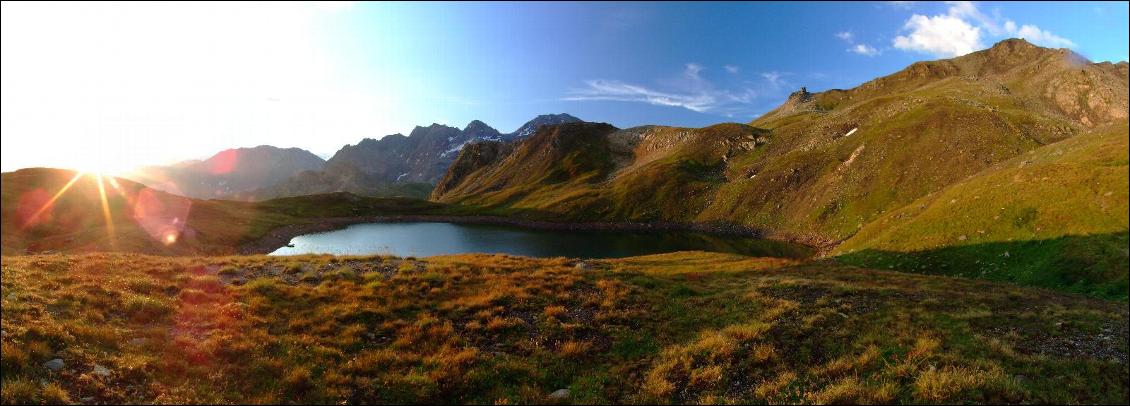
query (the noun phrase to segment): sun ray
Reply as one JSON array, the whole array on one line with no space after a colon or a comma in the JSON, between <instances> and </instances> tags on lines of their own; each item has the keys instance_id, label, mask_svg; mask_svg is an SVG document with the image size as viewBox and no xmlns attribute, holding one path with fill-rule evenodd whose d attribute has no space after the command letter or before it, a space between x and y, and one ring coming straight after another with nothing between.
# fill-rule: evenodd
<instances>
[{"instance_id":1,"label":"sun ray","mask_svg":"<svg viewBox=\"0 0 1130 406\"><path fill-rule=\"evenodd\" d=\"M114 228L114 225L111 212L106 194L103 177L100 173L95 175L99 192L102 208L104 218L106 222L108 236L111 248L116 248Z\"/></svg>"},{"instance_id":2,"label":"sun ray","mask_svg":"<svg viewBox=\"0 0 1130 406\"><path fill-rule=\"evenodd\" d=\"M28 218L24 223L23 227L26 227L36 221L40 215L48 209L75 183L85 174L85 172L79 171L50 199L46 203L30 216Z\"/></svg>"}]
</instances>

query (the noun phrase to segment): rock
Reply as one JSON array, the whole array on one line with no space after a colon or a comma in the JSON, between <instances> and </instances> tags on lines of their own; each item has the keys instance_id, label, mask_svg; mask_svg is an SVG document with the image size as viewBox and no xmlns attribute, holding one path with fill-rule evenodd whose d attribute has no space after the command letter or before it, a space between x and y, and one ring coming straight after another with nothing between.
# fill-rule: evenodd
<instances>
[{"instance_id":1,"label":"rock","mask_svg":"<svg viewBox=\"0 0 1130 406\"><path fill-rule=\"evenodd\" d=\"M81 403L91 403L93 402L95 398L91 396L87 396L89 397L82 397L80 400Z\"/></svg>"},{"instance_id":2,"label":"rock","mask_svg":"<svg viewBox=\"0 0 1130 406\"><path fill-rule=\"evenodd\" d=\"M553 392L548 396L552 399L565 399L569 397L570 393L569 389L562 388Z\"/></svg>"},{"instance_id":3,"label":"rock","mask_svg":"<svg viewBox=\"0 0 1130 406\"><path fill-rule=\"evenodd\" d=\"M59 358L50 360L44 363L43 366L53 371L58 371L62 369L65 365L63 360Z\"/></svg>"},{"instance_id":4,"label":"rock","mask_svg":"<svg viewBox=\"0 0 1130 406\"><path fill-rule=\"evenodd\" d=\"M102 377L108 377L111 373L109 369L96 363L93 367L92 372L94 375Z\"/></svg>"},{"instance_id":5,"label":"rock","mask_svg":"<svg viewBox=\"0 0 1130 406\"><path fill-rule=\"evenodd\" d=\"M587 263L588 262L580 261L582 262L578 262L575 266L576 269L587 270L591 269L593 268L591 264Z\"/></svg>"}]
</instances>

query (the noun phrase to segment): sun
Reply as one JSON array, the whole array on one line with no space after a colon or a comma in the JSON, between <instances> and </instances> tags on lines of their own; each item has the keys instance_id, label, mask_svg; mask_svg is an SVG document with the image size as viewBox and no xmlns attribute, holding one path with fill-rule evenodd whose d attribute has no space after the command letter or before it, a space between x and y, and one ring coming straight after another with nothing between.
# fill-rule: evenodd
<instances>
[{"instance_id":1,"label":"sun","mask_svg":"<svg viewBox=\"0 0 1130 406\"><path fill-rule=\"evenodd\" d=\"M127 163L117 159L108 159L107 156L95 154L83 159L76 160L68 165L73 169L79 172L106 177L116 176L128 172L130 168Z\"/></svg>"},{"instance_id":2,"label":"sun","mask_svg":"<svg viewBox=\"0 0 1130 406\"><path fill-rule=\"evenodd\" d=\"M114 192L124 197L121 187L115 178L98 172L80 170L74 172L73 176L47 201L26 219L22 227L27 227L36 223L43 213L52 209L56 201L64 195L77 183L84 179L95 184L97 188L103 217L109 241L112 248L116 248L115 225L107 193Z\"/></svg>"}]
</instances>

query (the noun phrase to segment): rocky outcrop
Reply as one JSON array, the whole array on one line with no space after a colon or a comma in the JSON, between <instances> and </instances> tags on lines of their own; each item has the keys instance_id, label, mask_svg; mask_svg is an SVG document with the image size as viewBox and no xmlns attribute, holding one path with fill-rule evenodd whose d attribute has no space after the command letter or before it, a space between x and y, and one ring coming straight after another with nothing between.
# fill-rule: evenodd
<instances>
[{"instance_id":1,"label":"rocky outcrop","mask_svg":"<svg viewBox=\"0 0 1130 406\"><path fill-rule=\"evenodd\" d=\"M432 193L433 196L441 196L464 181L470 174L499 160L511 151L511 144L497 141L486 141L468 145L463 148L444 176L438 183Z\"/></svg>"}]
</instances>

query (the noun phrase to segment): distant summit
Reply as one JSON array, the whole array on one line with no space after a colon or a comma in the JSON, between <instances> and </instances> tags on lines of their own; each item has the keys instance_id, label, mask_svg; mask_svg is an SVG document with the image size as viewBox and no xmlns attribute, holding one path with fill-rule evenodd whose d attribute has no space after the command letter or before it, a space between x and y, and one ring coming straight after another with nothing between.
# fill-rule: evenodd
<instances>
[{"instance_id":1,"label":"distant summit","mask_svg":"<svg viewBox=\"0 0 1130 406\"><path fill-rule=\"evenodd\" d=\"M304 171L321 170L327 161L309 151L298 148L283 148L267 145L261 145L250 148L240 148L224 150L203 161L196 160L186 161L166 166L153 166L140 169L126 176L156 189L193 198L210 199L242 199L251 191L275 184Z\"/></svg>"},{"instance_id":2,"label":"distant summit","mask_svg":"<svg viewBox=\"0 0 1130 406\"><path fill-rule=\"evenodd\" d=\"M964 99L986 99L992 97L1007 97L1022 105L1017 107L1031 111L1040 110L1088 127L1127 119L1127 63L1093 63L1069 49L1042 48L1021 39L1005 39L989 48L951 59L916 62L893 74L875 79L849 90L835 89L811 94L805 89L792 93L781 106L757 119L763 121L809 111L843 111L842 106L856 104L860 101L883 96L893 96L935 87L973 86L968 93L951 96Z\"/></svg>"},{"instance_id":3,"label":"distant summit","mask_svg":"<svg viewBox=\"0 0 1130 406\"><path fill-rule=\"evenodd\" d=\"M441 124L432 124L426 127L417 126L408 135L394 134L378 139L366 138L357 144L344 146L328 160L323 171L298 175L276 185L259 191L256 195L259 199L341 191L370 195L409 192L413 196L423 197L444 175L461 150L467 145L482 142L511 142L529 137L543 126L583 121L569 114L549 114L536 116L511 133L504 134L480 120L473 120L461 129Z\"/></svg>"},{"instance_id":4,"label":"distant summit","mask_svg":"<svg viewBox=\"0 0 1130 406\"><path fill-rule=\"evenodd\" d=\"M501 136L501 133L497 130L481 121L477 120L473 120L464 127L463 133L476 137L496 137Z\"/></svg>"},{"instance_id":5,"label":"distant summit","mask_svg":"<svg viewBox=\"0 0 1130 406\"><path fill-rule=\"evenodd\" d=\"M529 121L507 136L511 140L527 137L531 135L538 130L541 126L561 124L575 122L582 122L582 120L566 113L552 114L540 115Z\"/></svg>"}]
</instances>

